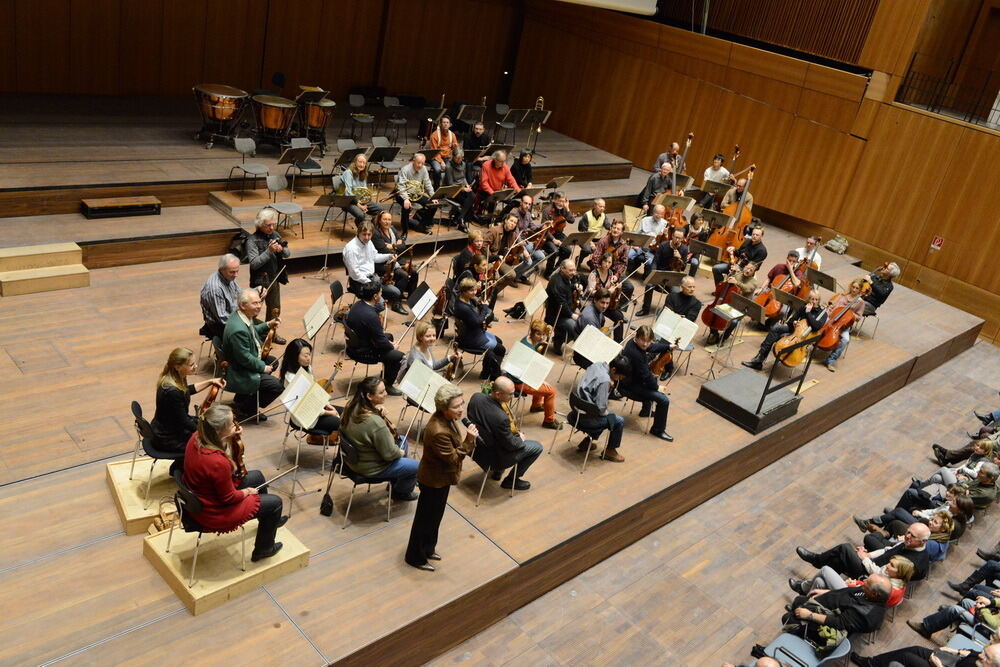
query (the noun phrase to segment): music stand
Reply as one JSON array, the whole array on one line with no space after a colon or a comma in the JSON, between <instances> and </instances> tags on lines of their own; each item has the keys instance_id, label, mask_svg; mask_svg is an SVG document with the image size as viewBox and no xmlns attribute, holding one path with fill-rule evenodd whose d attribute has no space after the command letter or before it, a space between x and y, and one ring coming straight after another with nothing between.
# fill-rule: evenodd
<instances>
[{"instance_id":1,"label":"music stand","mask_svg":"<svg viewBox=\"0 0 1000 667\"><path fill-rule=\"evenodd\" d=\"M675 190L686 190L693 184L694 180L691 176L683 174L676 174L674 178L675 182Z\"/></svg>"},{"instance_id":2,"label":"music stand","mask_svg":"<svg viewBox=\"0 0 1000 667\"><path fill-rule=\"evenodd\" d=\"M519 198L526 196L531 196L533 200L545 189L545 186L536 186L532 185L534 186L523 188L518 194Z\"/></svg>"},{"instance_id":3,"label":"music stand","mask_svg":"<svg viewBox=\"0 0 1000 667\"><path fill-rule=\"evenodd\" d=\"M707 257L711 261L713 266L719 263L722 255L722 249L696 239L689 239L689 248L694 255Z\"/></svg>"},{"instance_id":4,"label":"music stand","mask_svg":"<svg viewBox=\"0 0 1000 667\"><path fill-rule=\"evenodd\" d=\"M488 155L492 156L493 153L497 151L504 151L509 157L512 150L513 150L514 146L510 144L504 144L492 143L486 147L480 155Z\"/></svg>"},{"instance_id":5,"label":"music stand","mask_svg":"<svg viewBox=\"0 0 1000 667\"><path fill-rule=\"evenodd\" d=\"M545 186L546 189L551 189L555 190L560 189L573 179L573 175L569 176L564 176L556 177L549 181Z\"/></svg>"},{"instance_id":6,"label":"music stand","mask_svg":"<svg viewBox=\"0 0 1000 667\"><path fill-rule=\"evenodd\" d=\"M703 191L716 197L723 197L733 186L727 183L721 183L716 181L706 180L703 183L700 189Z\"/></svg>"},{"instance_id":7,"label":"music stand","mask_svg":"<svg viewBox=\"0 0 1000 667\"><path fill-rule=\"evenodd\" d=\"M474 105L466 105L464 104L460 106L456 116L456 120L461 120L471 125L477 122L483 122L484 115L486 110L486 106Z\"/></svg>"},{"instance_id":8,"label":"music stand","mask_svg":"<svg viewBox=\"0 0 1000 667\"><path fill-rule=\"evenodd\" d=\"M806 306L806 301L788 292L778 289L772 289L771 291L775 299L784 306L787 306L789 314L796 312L801 307Z\"/></svg>"},{"instance_id":9,"label":"music stand","mask_svg":"<svg viewBox=\"0 0 1000 667\"><path fill-rule=\"evenodd\" d=\"M733 218L734 217L708 208L702 208L704 209L700 212L711 230L724 226L729 225Z\"/></svg>"},{"instance_id":10,"label":"music stand","mask_svg":"<svg viewBox=\"0 0 1000 667\"><path fill-rule=\"evenodd\" d=\"M763 325L766 319L764 310L762 306L751 299L735 292L731 297L731 304L738 310L746 314L747 320L756 322Z\"/></svg>"},{"instance_id":11,"label":"music stand","mask_svg":"<svg viewBox=\"0 0 1000 667\"><path fill-rule=\"evenodd\" d=\"M311 160L311 155L315 150L315 146L311 146L305 147L284 149L278 161L277 165L296 165L308 162L310 164L303 164L304 167L310 169L322 169L322 166L314 160ZM293 172L292 186L290 190L291 198L294 199L295 191L294 184L295 172Z\"/></svg>"},{"instance_id":12,"label":"music stand","mask_svg":"<svg viewBox=\"0 0 1000 667\"><path fill-rule=\"evenodd\" d=\"M581 248L592 240L596 236L596 232L584 231L576 231L572 232L568 232L562 242L562 247L579 247ZM573 252L571 248L570 259L573 255Z\"/></svg>"},{"instance_id":13,"label":"music stand","mask_svg":"<svg viewBox=\"0 0 1000 667\"><path fill-rule=\"evenodd\" d=\"M457 206L457 203L452 200L464 186L460 184L445 186L438 187L430 197L431 200L438 200L439 204L428 203L425 207L439 209L445 205L452 206ZM441 231L441 224L437 224L437 228L435 238L434 252L437 252L438 248ZM435 257L434 261L435 267L437 261Z\"/></svg>"},{"instance_id":14,"label":"music stand","mask_svg":"<svg viewBox=\"0 0 1000 667\"><path fill-rule=\"evenodd\" d=\"M716 379L715 366L718 360L723 368L730 368L732 348L736 338L736 332L734 328L733 335L728 336L728 345L726 345L726 352L725 359L720 361L719 358L719 353L723 351L721 344L717 347L715 352L711 354L712 362L709 368L704 376L697 376L707 380L712 379ZM726 323L725 331L734 323L739 324L746 314L727 304L722 304L711 309L713 314L723 319Z\"/></svg>"},{"instance_id":15,"label":"music stand","mask_svg":"<svg viewBox=\"0 0 1000 667\"><path fill-rule=\"evenodd\" d=\"M647 248L653 241L655 238L649 235L637 232L623 232L622 237L630 246L638 248Z\"/></svg>"},{"instance_id":16,"label":"music stand","mask_svg":"<svg viewBox=\"0 0 1000 667\"><path fill-rule=\"evenodd\" d=\"M490 220L490 224L495 221L496 214L495 210L498 203L508 200L514 195L515 191L510 188L496 191L487 197L482 207L487 216Z\"/></svg>"},{"instance_id":17,"label":"music stand","mask_svg":"<svg viewBox=\"0 0 1000 667\"><path fill-rule=\"evenodd\" d=\"M655 289L664 294L664 304L671 287L678 287L682 284L682 280L687 274L683 272L679 272L660 270L653 270L645 279L644 284L647 289ZM662 304L656 311L663 307Z\"/></svg>"},{"instance_id":18,"label":"music stand","mask_svg":"<svg viewBox=\"0 0 1000 667\"><path fill-rule=\"evenodd\" d=\"M541 128L547 121L551 114L551 110L533 109L529 109L523 118L523 122L529 124L529 138L525 145L532 153L543 157L548 157L542 154L537 151L537 144L538 136L541 132Z\"/></svg>"},{"instance_id":19,"label":"music stand","mask_svg":"<svg viewBox=\"0 0 1000 667\"><path fill-rule=\"evenodd\" d=\"M431 160L434 160L442 151L442 149L432 149L428 148L417 151L417 154L423 154L425 157L427 163L429 164Z\"/></svg>"},{"instance_id":20,"label":"music stand","mask_svg":"<svg viewBox=\"0 0 1000 667\"><path fill-rule=\"evenodd\" d=\"M335 172L339 166L342 170L349 166L356 156L365 152L365 149L361 148L345 150L338 158L331 171L331 173Z\"/></svg>"},{"instance_id":21,"label":"music stand","mask_svg":"<svg viewBox=\"0 0 1000 667\"><path fill-rule=\"evenodd\" d=\"M807 270L807 278L811 284L824 288L832 292L837 292L837 280L832 276L822 272L820 270L809 267Z\"/></svg>"},{"instance_id":22,"label":"music stand","mask_svg":"<svg viewBox=\"0 0 1000 667\"><path fill-rule=\"evenodd\" d=\"M683 210L683 213L689 213L694 207L695 203L695 199L687 196L673 195L665 195L659 203L663 205L668 209L679 208Z\"/></svg>"},{"instance_id":23,"label":"music stand","mask_svg":"<svg viewBox=\"0 0 1000 667\"><path fill-rule=\"evenodd\" d=\"M326 206L328 211L333 207L338 207L345 211L345 216L348 207L357 201L357 197L350 195L324 194L317 199L315 203L316 207ZM304 276L307 279L313 279L326 280L329 272L328 263L330 248L334 225L331 223L331 229L328 235L328 239L324 255L324 263L322 268L317 274Z\"/></svg>"}]
</instances>

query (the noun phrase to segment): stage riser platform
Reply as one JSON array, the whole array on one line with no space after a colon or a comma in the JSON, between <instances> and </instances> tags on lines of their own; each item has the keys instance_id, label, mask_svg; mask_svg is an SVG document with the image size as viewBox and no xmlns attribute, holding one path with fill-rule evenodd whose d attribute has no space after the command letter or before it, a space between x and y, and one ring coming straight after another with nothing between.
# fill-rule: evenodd
<instances>
[{"instance_id":1,"label":"stage riser platform","mask_svg":"<svg viewBox=\"0 0 1000 667\"><path fill-rule=\"evenodd\" d=\"M521 565L516 569L472 591L427 615L335 663L339 665L366 665L392 662L405 654L415 665L431 659L492 625L528 603L601 562L619 551L800 447L814 438L905 386L912 377L912 372L921 359L916 357L901 364L816 410L799 415L760 437L744 448L650 497ZM448 626L448 634L435 631ZM973 338L962 349L972 346Z\"/></svg>"}]
</instances>

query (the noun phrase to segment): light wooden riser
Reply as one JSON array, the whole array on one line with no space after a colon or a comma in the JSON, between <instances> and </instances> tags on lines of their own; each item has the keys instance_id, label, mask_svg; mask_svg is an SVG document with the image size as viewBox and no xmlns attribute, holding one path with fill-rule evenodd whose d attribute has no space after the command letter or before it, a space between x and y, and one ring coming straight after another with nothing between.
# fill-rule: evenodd
<instances>
[{"instance_id":1,"label":"light wooden riser","mask_svg":"<svg viewBox=\"0 0 1000 667\"><path fill-rule=\"evenodd\" d=\"M14 247L0 249L0 273L33 269L71 265L82 264L82 250L76 243L56 243L54 244Z\"/></svg>"},{"instance_id":2,"label":"light wooden riser","mask_svg":"<svg viewBox=\"0 0 1000 667\"><path fill-rule=\"evenodd\" d=\"M73 265L30 269L0 273L0 296L4 297L50 291L89 286L89 271L81 264L71 264Z\"/></svg>"}]
</instances>

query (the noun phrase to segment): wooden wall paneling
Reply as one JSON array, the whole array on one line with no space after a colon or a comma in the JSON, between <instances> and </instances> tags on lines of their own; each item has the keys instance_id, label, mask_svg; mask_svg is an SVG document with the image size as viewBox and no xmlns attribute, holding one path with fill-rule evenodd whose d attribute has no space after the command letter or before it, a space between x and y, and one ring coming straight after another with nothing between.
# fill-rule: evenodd
<instances>
[{"instance_id":1,"label":"wooden wall paneling","mask_svg":"<svg viewBox=\"0 0 1000 667\"><path fill-rule=\"evenodd\" d=\"M778 54L734 43L731 48L728 67L755 73L761 76L780 81L796 86L800 86L804 84L806 76L807 62Z\"/></svg>"},{"instance_id":2,"label":"wooden wall paneling","mask_svg":"<svg viewBox=\"0 0 1000 667\"><path fill-rule=\"evenodd\" d=\"M163 95L162 79L163 69L160 64L164 52L163 45L163 0L143 0L143 2L122 1L120 5L120 23L119 56L120 92L124 95ZM202 83L218 83L209 81L189 81L186 95L190 95L190 87Z\"/></svg>"},{"instance_id":3,"label":"wooden wall paneling","mask_svg":"<svg viewBox=\"0 0 1000 667\"><path fill-rule=\"evenodd\" d=\"M295 2L268 2L267 9L265 39L259 82L254 83L254 87L271 88L270 80L274 72L286 73L286 85L282 91L283 95L293 95L298 84L319 86L325 89L331 89L331 85L321 66L317 46L324 43L344 40L358 48L361 36L334 29L337 24L323 24L323 12L325 3L321 0L299 0ZM345 69L351 68L354 63L342 63Z\"/></svg>"},{"instance_id":4,"label":"wooden wall paneling","mask_svg":"<svg viewBox=\"0 0 1000 667\"><path fill-rule=\"evenodd\" d=\"M724 87L752 99L788 112L793 112L798 108L802 91L801 87L768 77L743 70L728 68Z\"/></svg>"},{"instance_id":5,"label":"wooden wall paneling","mask_svg":"<svg viewBox=\"0 0 1000 667\"><path fill-rule=\"evenodd\" d=\"M724 85L731 51L733 44L727 41L690 32L664 25L657 26L659 49L664 52L668 59L665 64L688 76Z\"/></svg>"},{"instance_id":6,"label":"wooden wall paneling","mask_svg":"<svg viewBox=\"0 0 1000 667\"><path fill-rule=\"evenodd\" d=\"M324 83L315 84L330 90L338 104L344 104L350 87L376 84L374 68L377 56L375 45L383 18L383 3L366 0L342 0L336 3L324 2L321 22L321 35L317 43L322 45L313 56L318 59L321 68L316 80ZM325 27L338 26L334 33ZM308 80L296 83L309 84Z\"/></svg>"},{"instance_id":7,"label":"wooden wall paneling","mask_svg":"<svg viewBox=\"0 0 1000 667\"><path fill-rule=\"evenodd\" d=\"M806 88L859 103L864 96L868 86L868 77L818 65L808 62L806 72L802 85Z\"/></svg>"},{"instance_id":8,"label":"wooden wall paneling","mask_svg":"<svg viewBox=\"0 0 1000 667\"><path fill-rule=\"evenodd\" d=\"M833 128L846 133L851 133L860 106L859 102L845 99L841 97L803 88L799 97L797 106L794 110L796 115Z\"/></svg>"},{"instance_id":9,"label":"wooden wall paneling","mask_svg":"<svg viewBox=\"0 0 1000 667\"><path fill-rule=\"evenodd\" d=\"M918 34L929 7L930 0L880 0L875 16L867 35L863 49L856 63L865 67L894 74L903 74L908 66Z\"/></svg>"},{"instance_id":10,"label":"wooden wall paneling","mask_svg":"<svg viewBox=\"0 0 1000 667\"><path fill-rule=\"evenodd\" d=\"M268 5L267 0L207 0L206 5L205 38L202 79L206 82L221 83L238 87L249 92L258 85L262 78L261 66ZM270 80L270 72L266 78Z\"/></svg>"},{"instance_id":11,"label":"wooden wall paneling","mask_svg":"<svg viewBox=\"0 0 1000 667\"><path fill-rule=\"evenodd\" d=\"M71 36L69 0L16 0L14 28L17 32L17 92L36 93L65 93L71 89L70 55L69 47Z\"/></svg>"},{"instance_id":12,"label":"wooden wall paneling","mask_svg":"<svg viewBox=\"0 0 1000 667\"><path fill-rule=\"evenodd\" d=\"M201 0L169 0L163 4L163 26L160 61L161 75L161 95L178 96L190 94L191 87L199 83L226 83L217 81L203 81L206 34L206 4Z\"/></svg>"},{"instance_id":13,"label":"wooden wall paneling","mask_svg":"<svg viewBox=\"0 0 1000 667\"><path fill-rule=\"evenodd\" d=\"M849 132L853 135L862 138L868 138L879 110L884 105L866 98L861 101Z\"/></svg>"},{"instance_id":14,"label":"wooden wall paneling","mask_svg":"<svg viewBox=\"0 0 1000 667\"><path fill-rule=\"evenodd\" d=\"M968 0L961 2L950 0L931 0L914 47L915 52L928 55L928 59L922 61L927 67L939 62L945 70L949 61L960 59L984 0Z\"/></svg>"},{"instance_id":15,"label":"wooden wall paneling","mask_svg":"<svg viewBox=\"0 0 1000 667\"><path fill-rule=\"evenodd\" d=\"M92 94L109 95L120 94L119 76L120 52L120 0L70 0L69 6L71 27L69 44L70 88L67 92L78 94Z\"/></svg>"},{"instance_id":16,"label":"wooden wall paneling","mask_svg":"<svg viewBox=\"0 0 1000 667\"><path fill-rule=\"evenodd\" d=\"M18 29L9 30L6 38L0 41L0 91L8 92L17 90L17 49ZM16 13L15 0L0 0L0 24L10 26L16 26Z\"/></svg>"}]
</instances>

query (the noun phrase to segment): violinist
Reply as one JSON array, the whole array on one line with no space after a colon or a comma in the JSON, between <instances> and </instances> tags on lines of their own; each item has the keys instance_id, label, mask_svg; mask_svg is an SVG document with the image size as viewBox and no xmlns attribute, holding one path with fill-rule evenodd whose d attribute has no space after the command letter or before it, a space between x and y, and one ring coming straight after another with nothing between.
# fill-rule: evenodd
<instances>
[{"instance_id":1,"label":"violinist","mask_svg":"<svg viewBox=\"0 0 1000 667\"><path fill-rule=\"evenodd\" d=\"M535 217L532 211L533 199L530 195L525 195L516 200L518 205L512 209L510 213L517 216L517 230L523 236L527 236L533 233L539 229L541 225L535 222Z\"/></svg>"},{"instance_id":2,"label":"violinist","mask_svg":"<svg viewBox=\"0 0 1000 667\"><path fill-rule=\"evenodd\" d=\"M378 286L372 284L362 285L357 295L358 299L351 307L344 322L346 328L354 332L359 344L351 349L352 357L363 363L374 364L383 363L383 377L386 382L389 395L398 396L402 393L391 385L397 376L403 356L392 339L392 335L385 332L376 306L379 300Z\"/></svg>"},{"instance_id":3,"label":"violinist","mask_svg":"<svg viewBox=\"0 0 1000 667\"><path fill-rule=\"evenodd\" d=\"M697 213L692 216L691 220L684 228L685 236L688 242L692 240L697 240L701 242L706 242L711 234L711 229L701 213ZM695 275L697 270L697 258L693 258L693 265L691 275Z\"/></svg>"},{"instance_id":4,"label":"violinist","mask_svg":"<svg viewBox=\"0 0 1000 667\"><path fill-rule=\"evenodd\" d=\"M767 256L767 250L762 240L764 232L763 227L754 227L750 238L744 241L738 249L731 246L726 249L729 261L719 263L712 267L713 276L716 285L722 282L730 270L731 264L735 263L742 267L749 263L753 263L756 267L760 266Z\"/></svg>"},{"instance_id":5,"label":"violinist","mask_svg":"<svg viewBox=\"0 0 1000 667\"><path fill-rule=\"evenodd\" d=\"M758 285L755 275L758 267L753 262L749 262L739 270L736 266L727 277L725 281L736 285L741 295L748 298L753 294ZM733 332L736 326L736 322L731 322L720 335L719 331L711 330L706 340L706 345L720 344L724 343Z\"/></svg>"},{"instance_id":6,"label":"violinist","mask_svg":"<svg viewBox=\"0 0 1000 667\"><path fill-rule=\"evenodd\" d=\"M250 273L250 286L268 288L265 297L266 312L270 313L276 309L280 311L280 285L289 283L287 272L281 272L285 261L290 255L288 245L275 230L277 213L273 208L266 207L257 213L255 223L256 231L247 237L246 248ZM285 339L275 333L274 344L282 345L286 343Z\"/></svg>"},{"instance_id":7,"label":"violinist","mask_svg":"<svg viewBox=\"0 0 1000 667\"><path fill-rule=\"evenodd\" d=\"M822 257L818 250L819 245L821 240L819 236L813 235L806 238L804 246L796 249L799 258L809 260L805 267L811 267L820 270L822 266Z\"/></svg>"},{"instance_id":8,"label":"violinist","mask_svg":"<svg viewBox=\"0 0 1000 667\"><path fill-rule=\"evenodd\" d=\"M517 390L532 397L530 413L543 412L542 428L557 430L563 428L563 423L557 419L555 407L556 391L552 385L545 383L534 389L520 382L518 378L512 378ZM518 343L526 346L543 355L547 348L549 339L552 333L552 327L539 320L534 320L530 323L528 334L520 340Z\"/></svg>"},{"instance_id":9,"label":"violinist","mask_svg":"<svg viewBox=\"0 0 1000 667\"><path fill-rule=\"evenodd\" d=\"M201 501L201 511L192 513L192 517L207 531L221 533L232 532L253 518L259 520L251 560L255 562L274 556L282 547L282 543L275 541L277 529L287 522L288 516L282 516L282 500L278 495L268 493L266 485L256 489L266 481L260 470L251 470L240 476L233 452L233 441L242 434L243 428L235 423L233 413L228 406L216 402L199 417L197 431L188 440L183 461L183 484Z\"/></svg>"},{"instance_id":10,"label":"violinist","mask_svg":"<svg viewBox=\"0 0 1000 667\"><path fill-rule=\"evenodd\" d=\"M649 210L653 200L657 195L669 190L671 186L671 174L673 170L670 162L665 162L660 165L658 170L651 175L643 189L639 194L637 199L637 203L641 208L644 213Z\"/></svg>"},{"instance_id":11,"label":"violinist","mask_svg":"<svg viewBox=\"0 0 1000 667\"><path fill-rule=\"evenodd\" d=\"M357 449L357 462L347 464L357 474L391 482L391 496L393 501L414 501L419 496L414 492L418 463L416 459L408 457L408 444L405 437L397 435L394 427L382 409L388 394L383 380L376 376L369 376L359 382L354 395L345 407L340 430L342 437L346 437Z\"/></svg>"},{"instance_id":12,"label":"violinist","mask_svg":"<svg viewBox=\"0 0 1000 667\"><path fill-rule=\"evenodd\" d=\"M471 278L477 282L477 296L488 304L491 310L495 310L495 305L498 297L506 285L500 285L501 281L495 280L489 280L489 265L484 255L475 255L468 269L459 275L455 282L457 298L457 286L464 278Z\"/></svg>"},{"instance_id":13,"label":"violinist","mask_svg":"<svg viewBox=\"0 0 1000 667\"><path fill-rule=\"evenodd\" d=\"M436 372L445 369L448 365L459 361L460 355L456 353L438 358L434 358L433 347L437 340L437 334L435 328L429 323L421 321L414 326L414 343L410 350L404 358L397 377L397 383L403 379L411 365L415 363L422 363Z\"/></svg>"},{"instance_id":14,"label":"violinist","mask_svg":"<svg viewBox=\"0 0 1000 667\"><path fill-rule=\"evenodd\" d=\"M534 246L541 249L543 257L549 256L545 269L545 276L551 275L555 269L556 263L570 257L572 253L572 247L562 245L566 235L562 228L574 219L573 215L569 208L567 196L559 191L554 191L550 197L550 204L542 210L541 219L543 224L547 222L552 223L553 228L541 235L541 239Z\"/></svg>"},{"instance_id":15,"label":"violinist","mask_svg":"<svg viewBox=\"0 0 1000 667\"><path fill-rule=\"evenodd\" d=\"M879 307L887 300L893 289L893 280L899 276L900 272L899 266L893 262L888 262L868 276L872 290L864 296L865 306L864 316L874 315Z\"/></svg>"},{"instance_id":16,"label":"violinist","mask_svg":"<svg viewBox=\"0 0 1000 667\"><path fill-rule=\"evenodd\" d=\"M500 289L514 285L518 282L525 284L530 284L523 271L519 278L514 268L526 262L531 266L532 258L522 240L522 236L517 230L517 219L515 215L511 214L504 218L503 222L492 226L487 231L485 237L485 244L489 259L492 264L491 273L495 270L499 272L497 276L491 276L499 279L498 285Z\"/></svg>"},{"instance_id":17,"label":"violinist","mask_svg":"<svg viewBox=\"0 0 1000 667\"><path fill-rule=\"evenodd\" d=\"M411 295L419 283L419 276L413 268L412 251L400 260L379 263L375 263L375 274L382 277L383 284L391 283L404 295ZM408 247L405 242L398 238L392 224L392 214L388 211L384 211L375 216L375 224L371 239L376 252L380 255L393 255L398 256L407 251ZM394 264L391 281L386 279L387 266L390 262ZM399 301L400 310L405 311L405 307Z\"/></svg>"},{"instance_id":18,"label":"violinist","mask_svg":"<svg viewBox=\"0 0 1000 667\"><path fill-rule=\"evenodd\" d=\"M163 450L178 453L183 452L191 436L196 430L197 420L189 414L190 397L214 385L220 388L225 388L225 380L216 378L187 385L187 378L196 371L196 362L192 350L181 347L172 350L157 381L155 414L150 424L158 447Z\"/></svg>"},{"instance_id":19,"label":"violinist","mask_svg":"<svg viewBox=\"0 0 1000 667\"><path fill-rule=\"evenodd\" d=\"M841 308L848 307L853 311L857 322L863 317L865 309L865 303L863 296L869 292L871 288L865 277L859 277L851 281L847 292L835 295L831 300L828 306L828 312L832 313ZM851 326L844 326L841 331L840 339L836 347L823 363L829 371L836 372L835 363L843 353L850 341Z\"/></svg>"},{"instance_id":20,"label":"violinist","mask_svg":"<svg viewBox=\"0 0 1000 667\"><path fill-rule=\"evenodd\" d=\"M655 270L662 271L683 271L691 258L690 250L684 242L684 234L682 229L672 228L669 241L660 243L652 259L652 265ZM651 287L647 286L644 293L642 308L635 316L642 317L650 313L654 290L662 291L661 287Z\"/></svg>"},{"instance_id":21,"label":"violinist","mask_svg":"<svg viewBox=\"0 0 1000 667\"><path fill-rule=\"evenodd\" d=\"M469 397L468 418L479 428L480 436L472 457L485 471L490 472L494 479L499 480L503 470L510 468L508 475L499 485L503 488L525 491L532 485L522 477L544 451L540 442L527 439L519 429L509 404L515 393L515 385L509 377L499 377L493 383L490 393L478 392Z\"/></svg>"},{"instance_id":22,"label":"violinist","mask_svg":"<svg viewBox=\"0 0 1000 667\"><path fill-rule=\"evenodd\" d=\"M474 280L467 278L459 282L459 294L455 306L455 319L462 324L460 334L455 338L460 349L485 350L483 357L483 369L479 378L493 380L500 374L500 363L506 352L502 340L486 329L493 316L492 310L485 304L481 304L476 297L477 284Z\"/></svg>"},{"instance_id":23,"label":"violinist","mask_svg":"<svg viewBox=\"0 0 1000 667\"><path fill-rule=\"evenodd\" d=\"M403 315L409 314L402 302L402 293L396 286L383 284L376 270L376 263L383 264L395 258L395 254L378 252L373 243L374 227L369 221L359 225L357 236L345 245L342 252L342 257L348 276L348 292L359 296L362 288L373 285L376 296L380 292L391 305L393 311ZM384 308L384 304L380 304L379 313Z\"/></svg>"},{"instance_id":24,"label":"violinist","mask_svg":"<svg viewBox=\"0 0 1000 667\"><path fill-rule=\"evenodd\" d=\"M605 288L598 288L591 296L589 303L582 308L576 322L576 330L573 336L575 340L588 326L592 326L601 331L606 333L605 322L611 299L610 293ZM584 369L588 368L591 363L586 357L574 351L573 360L576 365ZM624 317L614 329L614 339L619 342L623 339Z\"/></svg>"},{"instance_id":25,"label":"violinist","mask_svg":"<svg viewBox=\"0 0 1000 667\"><path fill-rule=\"evenodd\" d=\"M606 253L597 260L597 268L588 275L587 288L587 294L593 296L600 289L607 290L610 296L609 304L603 315L616 323L614 334L616 341L621 342L624 323L626 319L624 313L633 294L634 288L630 281L622 282L616 278L612 268L613 257L611 253Z\"/></svg>"},{"instance_id":26,"label":"violinist","mask_svg":"<svg viewBox=\"0 0 1000 667\"><path fill-rule=\"evenodd\" d=\"M697 322L697 319L702 307L702 302L695 297L695 291L696 283L694 277L687 276L682 279L680 291L676 292L671 291L667 299L667 307L673 312L693 322Z\"/></svg>"},{"instance_id":27,"label":"violinist","mask_svg":"<svg viewBox=\"0 0 1000 667\"><path fill-rule=\"evenodd\" d=\"M313 347L309 340L298 338L290 342L283 356L280 372L280 376L286 386L292 381L300 369L304 369L308 374L313 375L311 367ZM328 435L340 430L340 412L333 404L327 403L317 421L311 430L319 431ZM309 442L322 445L324 439L320 438L319 440Z\"/></svg>"},{"instance_id":28,"label":"violinist","mask_svg":"<svg viewBox=\"0 0 1000 667\"><path fill-rule=\"evenodd\" d=\"M582 290L576 276L576 268L573 260L564 260L561 264L558 272L551 277L546 288L547 296L545 310L545 322L554 328L554 337L552 349L555 354L561 356L563 352L563 345L567 339L575 339L578 330L577 323L579 316L579 301Z\"/></svg>"},{"instance_id":29,"label":"violinist","mask_svg":"<svg viewBox=\"0 0 1000 667\"><path fill-rule=\"evenodd\" d=\"M665 431L670 402L664 391L659 386L658 381L650 369L650 356L671 350L671 344L654 342L653 329L647 325L643 325L638 328L634 337L625 344L622 354L629 362L631 373L619 382L619 391L624 396L641 403L642 407L639 416L643 418L650 416L651 404L655 404L653 411L653 423L650 430L650 434L671 443L674 439Z\"/></svg>"},{"instance_id":30,"label":"violinist","mask_svg":"<svg viewBox=\"0 0 1000 667\"><path fill-rule=\"evenodd\" d=\"M613 258L612 263L612 271L615 275L616 280L621 281L627 275L630 246L623 238L624 222L617 219L611 223L608 232L593 245L593 256L600 257L606 254L611 254ZM592 260L588 258L582 265L591 268Z\"/></svg>"},{"instance_id":31,"label":"violinist","mask_svg":"<svg viewBox=\"0 0 1000 667\"><path fill-rule=\"evenodd\" d=\"M511 168L511 173L518 186L523 189L532 185L533 171L531 162L532 162L533 155L531 151L526 149L522 149L515 164Z\"/></svg>"},{"instance_id":32,"label":"violinist","mask_svg":"<svg viewBox=\"0 0 1000 667\"><path fill-rule=\"evenodd\" d=\"M259 292L251 288L242 290L238 302L238 310L229 318L223 334L222 345L223 359L229 363L227 374L227 388L236 394L233 405L239 421L257 415L258 421L266 421L266 415L257 414L258 408L265 408L282 393L282 383L271 374L277 367L277 360L272 355L262 359L262 349L263 339L269 329L276 328L281 322L277 317L268 322L255 323L254 319L259 315L263 305Z\"/></svg>"},{"instance_id":33,"label":"violinist","mask_svg":"<svg viewBox=\"0 0 1000 667\"><path fill-rule=\"evenodd\" d=\"M793 332L795 328L795 323L802 319L807 320L809 331L814 333L819 331L827 321L827 312L820 305L821 299L818 290L814 289L809 293L807 303L796 311L786 322L773 325L761 345L756 356L750 360L741 362L743 366L756 370L762 370L764 362L771 351L775 343L783 337Z\"/></svg>"},{"instance_id":34,"label":"violinist","mask_svg":"<svg viewBox=\"0 0 1000 667\"><path fill-rule=\"evenodd\" d=\"M457 255L453 261L453 275L456 277L460 276L468 269L471 264L473 257L477 255L485 255L486 251L485 246L485 240L482 231L474 229L468 232L468 241L466 247Z\"/></svg>"},{"instance_id":35,"label":"violinist","mask_svg":"<svg viewBox=\"0 0 1000 667\"><path fill-rule=\"evenodd\" d=\"M653 241L646 248L635 247L630 250L629 257L629 272L635 271L640 265L645 265L644 272L647 276L653 263L654 251L652 247L665 231L667 224L665 207L661 205L655 205L651 215L643 217L639 223L638 232L650 237Z\"/></svg>"},{"instance_id":36,"label":"violinist","mask_svg":"<svg viewBox=\"0 0 1000 667\"><path fill-rule=\"evenodd\" d=\"M578 231L583 232L590 232L596 237L597 234L601 234L606 230L610 229L610 223L605 212L606 204L604 199L598 198L592 202L592 207L579 217L577 224ZM587 257L593 253L593 247L590 241L581 247L581 253L578 259L578 266L583 264Z\"/></svg>"}]
</instances>

